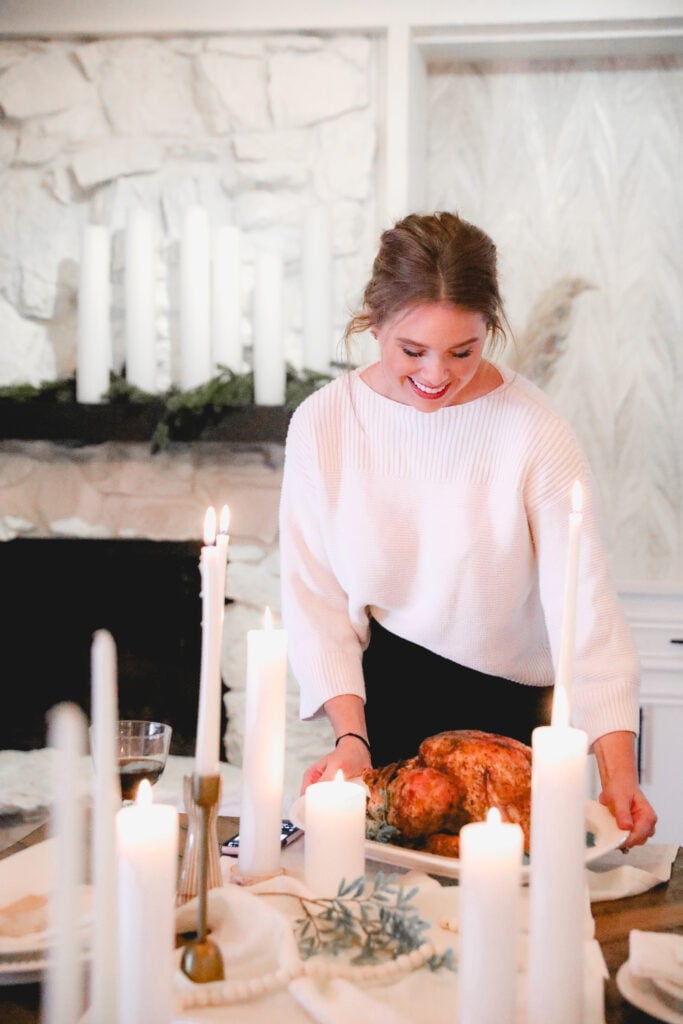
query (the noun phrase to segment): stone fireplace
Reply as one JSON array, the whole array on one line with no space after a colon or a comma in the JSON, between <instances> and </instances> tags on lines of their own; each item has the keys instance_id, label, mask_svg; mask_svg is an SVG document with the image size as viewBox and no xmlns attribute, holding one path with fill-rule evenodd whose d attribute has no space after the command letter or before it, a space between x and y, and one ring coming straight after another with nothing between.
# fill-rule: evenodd
<instances>
[{"instance_id":1,"label":"stone fireplace","mask_svg":"<svg viewBox=\"0 0 683 1024\"><path fill-rule=\"evenodd\" d=\"M152 455L148 444L115 442L73 447L46 441L5 441L0 443L0 535L7 542L0 545L5 591L14 596L6 624L6 642L16 654L15 667L4 684L14 689L23 709L0 728L0 748L27 749L44 745L44 712L57 700L74 699L89 711L89 653L93 628L108 628L117 642L120 709L128 715L158 716L172 722L176 735L172 753L193 755L200 665L201 604L198 562L206 506L231 506L231 541L226 581L226 611L221 666L224 685L224 760L241 765L247 629L261 627L265 606L270 606L277 622L280 607L277 537L277 515L283 451L281 443L173 443L168 450ZM296 793L303 766L322 754L328 742L327 723L299 723L297 684L288 680L287 771L289 789Z\"/></svg>"}]
</instances>

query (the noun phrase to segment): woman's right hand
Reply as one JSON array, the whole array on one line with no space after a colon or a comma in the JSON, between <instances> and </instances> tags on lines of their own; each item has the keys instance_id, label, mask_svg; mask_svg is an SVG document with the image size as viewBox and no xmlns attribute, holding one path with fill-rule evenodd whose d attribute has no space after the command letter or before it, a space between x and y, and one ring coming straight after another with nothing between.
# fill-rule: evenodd
<instances>
[{"instance_id":1,"label":"woman's right hand","mask_svg":"<svg viewBox=\"0 0 683 1024\"><path fill-rule=\"evenodd\" d=\"M372 767L370 755L366 748L359 740L350 737L344 739L332 750L321 758L306 770L303 776L301 791L302 795L308 786L319 781L330 781L334 779L338 770L342 771L345 779L351 779L359 777L365 769Z\"/></svg>"}]
</instances>

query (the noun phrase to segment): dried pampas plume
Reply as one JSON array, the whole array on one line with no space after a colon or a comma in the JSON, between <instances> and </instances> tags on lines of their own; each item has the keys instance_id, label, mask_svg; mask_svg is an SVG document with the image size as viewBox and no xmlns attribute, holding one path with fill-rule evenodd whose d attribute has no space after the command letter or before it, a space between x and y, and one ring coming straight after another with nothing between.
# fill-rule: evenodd
<instances>
[{"instance_id":1,"label":"dried pampas plume","mask_svg":"<svg viewBox=\"0 0 683 1024\"><path fill-rule=\"evenodd\" d=\"M580 277L571 277L562 279L542 293L532 309L526 324L518 340L515 369L542 388L548 384L554 372L556 362L564 352L571 324L572 311L575 298L586 290L592 290L596 287Z\"/></svg>"}]
</instances>

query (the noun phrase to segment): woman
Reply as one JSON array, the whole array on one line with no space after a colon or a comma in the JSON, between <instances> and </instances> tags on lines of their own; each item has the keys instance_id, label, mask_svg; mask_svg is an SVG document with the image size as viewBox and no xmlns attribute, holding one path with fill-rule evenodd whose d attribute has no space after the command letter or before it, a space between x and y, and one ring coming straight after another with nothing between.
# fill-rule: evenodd
<instances>
[{"instance_id":1,"label":"woman","mask_svg":"<svg viewBox=\"0 0 683 1024\"><path fill-rule=\"evenodd\" d=\"M494 365L484 354L505 340L505 316L498 287L495 246L484 232L451 213L407 217L383 233L361 312L350 321L345 338L370 328L379 343L379 361L327 384L295 410L287 440L280 515L283 607L291 663L301 688L301 718L328 717L336 738L335 748L306 771L302 785L333 777L339 768L350 778L367 768L414 755L424 737L449 729L477 728L530 741L532 729L547 720L561 627L569 513L574 482L579 479L584 494L572 691L572 722L587 732L603 783L601 797L629 835L626 846L642 843L655 831L656 815L638 786L634 747L637 726L638 664L601 548L589 469L573 434L538 388L508 369Z\"/></svg>"}]
</instances>

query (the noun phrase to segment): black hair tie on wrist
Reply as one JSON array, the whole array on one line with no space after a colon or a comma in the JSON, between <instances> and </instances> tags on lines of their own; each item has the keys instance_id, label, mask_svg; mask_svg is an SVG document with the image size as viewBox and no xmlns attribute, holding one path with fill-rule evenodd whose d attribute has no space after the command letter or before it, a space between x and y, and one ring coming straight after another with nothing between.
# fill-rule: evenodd
<instances>
[{"instance_id":1,"label":"black hair tie on wrist","mask_svg":"<svg viewBox=\"0 0 683 1024\"><path fill-rule=\"evenodd\" d=\"M335 749L341 740L346 737L353 737L361 741L365 746L371 755L371 750L369 742L361 735L357 733L353 732L347 732L336 738L335 743Z\"/></svg>"}]
</instances>

